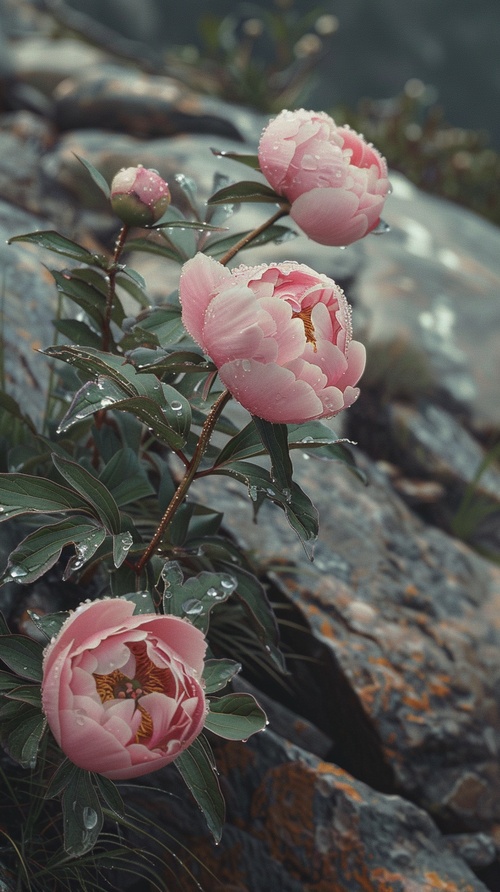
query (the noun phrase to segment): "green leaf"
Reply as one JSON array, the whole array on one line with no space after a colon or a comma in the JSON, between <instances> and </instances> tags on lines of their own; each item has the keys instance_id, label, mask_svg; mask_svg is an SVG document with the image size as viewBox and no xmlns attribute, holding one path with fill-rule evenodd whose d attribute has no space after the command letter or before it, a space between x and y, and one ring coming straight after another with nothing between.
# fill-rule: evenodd
<instances>
[{"instance_id":1,"label":"green leaf","mask_svg":"<svg viewBox=\"0 0 500 892\"><path fill-rule=\"evenodd\" d=\"M131 592L121 596L135 604L134 615L154 614L157 612L153 598L149 591L142 591L138 592Z\"/></svg>"},{"instance_id":2,"label":"green leaf","mask_svg":"<svg viewBox=\"0 0 500 892\"><path fill-rule=\"evenodd\" d=\"M120 818L125 817L125 807L121 796L114 782L106 777L96 774L95 777L95 782L100 795L113 814Z\"/></svg>"},{"instance_id":3,"label":"green leaf","mask_svg":"<svg viewBox=\"0 0 500 892\"><path fill-rule=\"evenodd\" d=\"M126 387L104 376L100 376L97 381L90 381L78 391L68 411L60 423L58 430L63 433L74 424L91 416L103 408L129 412L149 428L159 440L166 443L174 449L180 449L185 445L186 437L182 432L190 422L190 409L187 400L175 391L175 399L172 403L180 407L180 412L175 411L164 399L165 410L156 401L138 392L136 387L127 383ZM156 384L161 388L162 395L167 385L160 385L155 377ZM136 390L135 394L131 395L130 390Z\"/></svg>"},{"instance_id":4,"label":"green leaf","mask_svg":"<svg viewBox=\"0 0 500 892\"><path fill-rule=\"evenodd\" d=\"M20 685L18 684L15 688L4 694L9 700L20 701L36 707L41 710L41 690L39 684L30 684Z\"/></svg>"},{"instance_id":5,"label":"green leaf","mask_svg":"<svg viewBox=\"0 0 500 892\"><path fill-rule=\"evenodd\" d=\"M241 430L233 437L229 440L221 450L216 461L216 466L221 466L231 461L241 460L258 455L264 454L265 450L257 429L252 420Z\"/></svg>"},{"instance_id":6,"label":"green leaf","mask_svg":"<svg viewBox=\"0 0 500 892\"><path fill-rule=\"evenodd\" d=\"M60 235L56 231L50 230L44 231L40 231L18 235L9 239L8 244L16 242L23 242L34 243L40 247L45 248L57 254L69 257L74 260L87 264L100 266L106 268L108 262L107 258L103 255L91 253L78 244Z\"/></svg>"},{"instance_id":7,"label":"green leaf","mask_svg":"<svg viewBox=\"0 0 500 892\"><path fill-rule=\"evenodd\" d=\"M4 696L10 691L14 689L19 686L19 677L13 674L4 671L0 671L0 694Z\"/></svg>"},{"instance_id":8,"label":"green leaf","mask_svg":"<svg viewBox=\"0 0 500 892\"><path fill-rule=\"evenodd\" d=\"M208 200L208 205L247 202L264 202L285 205L286 200L267 185L252 181L243 181L223 188L219 190L212 196Z\"/></svg>"},{"instance_id":9,"label":"green leaf","mask_svg":"<svg viewBox=\"0 0 500 892\"><path fill-rule=\"evenodd\" d=\"M39 709L32 709L29 714L24 716L8 734L6 742L6 747L11 757L18 762L23 767L33 769L36 765L38 751L42 737L46 728L46 721Z\"/></svg>"},{"instance_id":10,"label":"green leaf","mask_svg":"<svg viewBox=\"0 0 500 892\"><path fill-rule=\"evenodd\" d=\"M135 238L127 241L125 248L127 252L132 251L136 251L156 255L168 260L173 260L183 265L185 259L184 255L174 247L145 238Z\"/></svg>"},{"instance_id":11,"label":"green leaf","mask_svg":"<svg viewBox=\"0 0 500 892\"><path fill-rule=\"evenodd\" d=\"M22 412L18 403L9 395L3 391L0 390L0 412L4 413L21 422L32 435L36 436L37 432L31 418Z\"/></svg>"},{"instance_id":12,"label":"green leaf","mask_svg":"<svg viewBox=\"0 0 500 892\"><path fill-rule=\"evenodd\" d=\"M62 626L69 616L69 612L59 612L52 614L48 614L41 616L31 610L27 610L32 621L36 626L47 638L49 640L57 635L62 627Z\"/></svg>"},{"instance_id":13,"label":"green leaf","mask_svg":"<svg viewBox=\"0 0 500 892\"><path fill-rule=\"evenodd\" d=\"M214 758L207 740L203 735L199 735L189 747L175 759L174 763L193 796L203 812L209 829L216 843L220 841L225 817L225 806L216 772Z\"/></svg>"},{"instance_id":14,"label":"green leaf","mask_svg":"<svg viewBox=\"0 0 500 892\"><path fill-rule=\"evenodd\" d=\"M291 494L293 469L288 450L287 428L286 424L273 424L256 416L251 416L263 444L271 458L271 477L286 497L289 492Z\"/></svg>"},{"instance_id":15,"label":"green leaf","mask_svg":"<svg viewBox=\"0 0 500 892\"><path fill-rule=\"evenodd\" d=\"M71 486L75 490L93 506L97 516L110 534L120 533L121 525L120 512L113 497L104 484L78 464L59 456L53 455L52 459L56 468L61 475Z\"/></svg>"},{"instance_id":16,"label":"green leaf","mask_svg":"<svg viewBox=\"0 0 500 892\"><path fill-rule=\"evenodd\" d=\"M187 230L191 230L207 232L220 232L227 231L227 227L220 227L199 221L179 220L171 220L163 222L161 220L151 225L151 229L173 229L177 228L182 231Z\"/></svg>"},{"instance_id":17,"label":"green leaf","mask_svg":"<svg viewBox=\"0 0 500 892\"><path fill-rule=\"evenodd\" d=\"M102 339L100 335L84 322L79 320L65 319L54 319L53 324L54 328L68 339L69 341L96 348L100 346Z\"/></svg>"},{"instance_id":18,"label":"green leaf","mask_svg":"<svg viewBox=\"0 0 500 892\"><path fill-rule=\"evenodd\" d=\"M128 267L124 271L117 274L115 281L117 286L125 290L142 308L150 307L151 301L145 290L145 284L143 278L134 270Z\"/></svg>"},{"instance_id":19,"label":"green leaf","mask_svg":"<svg viewBox=\"0 0 500 892\"><path fill-rule=\"evenodd\" d=\"M92 164L82 157L75 153L73 153L77 159L86 169L90 175L93 181L108 199L110 198L110 187L103 176Z\"/></svg>"},{"instance_id":20,"label":"green leaf","mask_svg":"<svg viewBox=\"0 0 500 892\"><path fill-rule=\"evenodd\" d=\"M58 523L47 525L26 537L9 557L9 562L2 578L2 582L15 581L24 584L31 583L41 576L57 562L64 547L74 543L76 550L76 555L71 564L70 570L79 569L93 556L106 537L106 531L78 518L68 518Z\"/></svg>"},{"instance_id":21,"label":"green leaf","mask_svg":"<svg viewBox=\"0 0 500 892\"><path fill-rule=\"evenodd\" d=\"M75 766L76 770L72 772L61 796L64 826L64 849L69 855L80 856L91 850L95 844L103 826L103 816L100 801L93 783L93 775L89 772Z\"/></svg>"},{"instance_id":22,"label":"green leaf","mask_svg":"<svg viewBox=\"0 0 500 892\"><path fill-rule=\"evenodd\" d=\"M133 326L132 331L141 334L145 333L148 337L149 343L155 346L168 345L172 345L185 336L185 332L179 308L175 307L154 307L139 316L136 325Z\"/></svg>"},{"instance_id":23,"label":"green leaf","mask_svg":"<svg viewBox=\"0 0 500 892\"><path fill-rule=\"evenodd\" d=\"M165 585L163 600L163 610L165 614L171 614L185 618L201 631L206 632L209 625L209 613L215 606L227 600L234 593L237 583L235 577L228 573L221 574L204 571L183 583L179 583L176 566L176 562L165 562L161 575Z\"/></svg>"},{"instance_id":24,"label":"green leaf","mask_svg":"<svg viewBox=\"0 0 500 892\"><path fill-rule=\"evenodd\" d=\"M268 653L281 672L285 672L286 668L283 656L279 648L279 631L275 615L264 588L257 578L251 573L236 565L228 564L228 568L237 579L237 587L234 595L242 604L247 613L259 639L263 644Z\"/></svg>"},{"instance_id":25,"label":"green leaf","mask_svg":"<svg viewBox=\"0 0 500 892\"><path fill-rule=\"evenodd\" d=\"M273 242L279 243L294 237L299 234L290 228L279 224L274 224L247 243L239 250L246 250ZM242 232L236 233L226 238L212 241L204 247L203 252L216 259L222 256L242 239L251 234L252 230L248 230Z\"/></svg>"},{"instance_id":26,"label":"green leaf","mask_svg":"<svg viewBox=\"0 0 500 892\"><path fill-rule=\"evenodd\" d=\"M240 663L229 659L207 659L204 665L203 677L205 684L205 693L208 694L217 692L226 686L232 678L240 672L242 667Z\"/></svg>"},{"instance_id":27,"label":"green leaf","mask_svg":"<svg viewBox=\"0 0 500 892\"><path fill-rule=\"evenodd\" d=\"M235 461L221 467L215 468L212 473L226 475L238 480L246 485L251 499L257 507L264 498L276 503L284 511L288 521L299 537L304 546L309 557L312 557L306 547L307 543L312 543L316 540L318 533L318 513L311 501L296 483L292 482L291 490L282 492L271 477L269 472L264 468L249 462Z\"/></svg>"},{"instance_id":28,"label":"green leaf","mask_svg":"<svg viewBox=\"0 0 500 892\"><path fill-rule=\"evenodd\" d=\"M116 503L120 507L154 494L154 489L149 480L146 472L134 451L127 447L117 451L109 461L101 473L99 478L102 484L111 492Z\"/></svg>"},{"instance_id":29,"label":"green leaf","mask_svg":"<svg viewBox=\"0 0 500 892\"><path fill-rule=\"evenodd\" d=\"M260 170L258 155L252 154L245 154L220 150L213 148L211 150L214 155L218 157L228 158L237 161L250 167L255 170Z\"/></svg>"},{"instance_id":30,"label":"green leaf","mask_svg":"<svg viewBox=\"0 0 500 892\"><path fill-rule=\"evenodd\" d=\"M91 513L88 501L75 492L61 485L44 478L16 473L17 474L0 474L0 522L22 514L37 513L49 514L76 511Z\"/></svg>"},{"instance_id":31,"label":"green leaf","mask_svg":"<svg viewBox=\"0 0 500 892\"><path fill-rule=\"evenodd\" d=\"M44 648L37 642L25 636L12 634L7 636L0 636L0 658L7 666L21 677L32 681L41 682L42 678L42 660Z\"/></svg>"},{"instance_id":32,"label":"green leaf","mask_svg":"<svg viewBox=\"0 0 500 892\"><path fill-rule=\"evenodd\" d=\"M210 702L210 710L205 721L205 728L226 739L244 741L253 734L264 729L267 723L266 715L253 696L246 694L230 694Z\"/></svg>"},{"instance_id":33,"label":"green leaf","mask_svg":"<svg viewBox=\"0 0 500 892\"><path fill-rule=\"evenodd\" d=\"M117 569L122 565L128 554L133 544L133 535L128 531L120 533L113 536L113 559L114 565Z\"/></svg>"}]
</instances>

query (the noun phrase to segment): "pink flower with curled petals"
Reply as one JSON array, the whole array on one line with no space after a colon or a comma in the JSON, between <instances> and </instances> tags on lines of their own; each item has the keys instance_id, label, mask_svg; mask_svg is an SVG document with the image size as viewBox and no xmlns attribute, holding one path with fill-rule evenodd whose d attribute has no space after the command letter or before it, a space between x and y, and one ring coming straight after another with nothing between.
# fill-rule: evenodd
<instances>
[{"instance_id":1,"label":"pink flower with curled petals","mask_svg":"<svg viewBox=\"0 0 500 892\"><path fill-rule=\"evenodd\" d=\"M116 780L137 777L154 771L173 761L201 733L208 709L201 680L206 648L204 635L186 620L173 616L161 616L154 614L133 615L134 605L128 600L117 598L84 603L72 613L44 654L42 690L42 703L51 731L66 756L78 766Z\"/></svg>"},{"instance_id":2,"label":"pink flower with curled petals","mask_svg":"<svg viewBox=\"0 0 500 892\"><path fill-rule=\"evenodd\" d=\"M297 423L333 416L353 403L359 394L357 384L365 366L365 347L351 338L351 311L344 294L334 281L303 264L289 261L272 265L242 266L231 271L204 254L198 254L184 265L180 279L180 296L183 322L187 330L216 365L222 382L238 401L252 414L274 423Z\"/></svg>"},{"instance_id":3,"label":"pink flower with curled petals","mask_svg":"<svg viewBox=\"0 0 500 892\"><path fill-rule=\"evenodd\" d=\"M283 111L267 125L261 136L258 153L260 168L272 188L290 202L290 216L310 238L321 244L333 246L347 245L363 237L376 228L390 187L386 162L382 155L359 134L347 126L338 126L326 113L301 110Z\"/></svg>"}]
</instances>

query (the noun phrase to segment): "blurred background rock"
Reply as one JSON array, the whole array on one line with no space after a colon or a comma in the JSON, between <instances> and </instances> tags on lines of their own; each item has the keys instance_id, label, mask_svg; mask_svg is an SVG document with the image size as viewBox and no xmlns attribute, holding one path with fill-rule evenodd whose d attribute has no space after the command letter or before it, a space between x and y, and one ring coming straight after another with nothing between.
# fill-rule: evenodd
<instances>
[{"instance_id":1,"label":"blurred background rock","mask_svg":"<svg viewBox=\"0 0 500 892\"><path fill-rule=\"evenodd\" d=\"M68 5L97 19L128 38L140 41L161 53L174 46L189 45L199 51L206 50L198 26L202 18L215 20L229 15L263 22L273 9L284 18L294 7L298 15L311 17L310 35L322 38L321 27L325 29L324 38L329 36L329 24L325 16L332 16L335 34L316 72L317 81L310 99L314 107L331 107L342 103L354 108L362 97L379 99L392 97L402 92L408 79L417 78L434 88L434 96L444 107L447 119L455 126L488 131L495 145L500 148L500 119L497 113L500 103L500 5L497 0L417 0L342 0L313 4L308 0L279 0L237 4L232 0L183 0L182 4L176 5L157 0L95 0L68 0ZM265 33L259 33L255 23L254 41L266 42ZM226 42L230 41L230 22L226 20ZM307 51L308 43L304 42L298 53ZM314 46L314 39L308 42L311 50ZM313 25L319 19L319 30Z\"/></svg>"}]
</instances>

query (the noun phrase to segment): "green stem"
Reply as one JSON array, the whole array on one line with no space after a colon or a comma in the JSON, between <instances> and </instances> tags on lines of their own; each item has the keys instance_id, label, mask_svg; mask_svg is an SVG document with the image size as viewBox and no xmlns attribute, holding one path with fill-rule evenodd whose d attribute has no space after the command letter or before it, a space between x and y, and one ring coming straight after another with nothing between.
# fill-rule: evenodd
<instances>
[{"instance_id":1,"label":"green stem","mask_svg":"<svg viewBox=\"0 0 500 892\"><path fill-rule=\"evenodd\" d=\"M116 276L119 270L118 263L120 257L123 250L129 229L128 225L124 224L120 231L115 244L115 248L112 262L107 271L108 285L108 289L102 333L102 351L109 351L111 336L111 316L114 304L116 284Z\"/></svg>"},{"instance_id":2,"label":"green stem","mask_svg":"<svg viewBox=\"0 0 500 892\"><path fill-rule=\"evenodd\" d=\"M286 203L282 204L277 212L260 226L246 235L229 250L222 258L219 262L223 265L226 265L238 252L249 244L262 233L272 226L278 220L288 214L290 206Z\"/></svg>"},{"instance_id":3,"label":"green stem","mask_svg":"<svg viewBox=\"0 0 500 892\"><path fill-rule=\"evenodd\" d=\"M208 445L216 423L223 409L232 395L227 391L223 391L210 409L202 428L195 452L187 467L184 475L166 510L152 539L135 567L135 572L139 574L156 549L163 536L168 525L172 520L176 512L182 503L195 476L201 460Z\"/></svg>"}]
</instances>

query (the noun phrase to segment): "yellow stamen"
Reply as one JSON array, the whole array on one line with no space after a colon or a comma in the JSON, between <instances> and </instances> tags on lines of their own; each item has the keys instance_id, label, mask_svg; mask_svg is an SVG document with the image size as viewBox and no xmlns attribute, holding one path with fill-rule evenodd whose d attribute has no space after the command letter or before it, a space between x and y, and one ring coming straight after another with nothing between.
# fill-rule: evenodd
<instances>
[{"instance_id":1,"label":"yellow stamen","mask_svg":"<svg viewBox=\"0 0 500 892\"><path fill-rule=\"evenodd\" d=\"M307 343L312 343L314 352L317 352L317 346L314 334L315 329L311 319L311 316L313 307L311 306L301 311L292 313L292 318L299 318L302 320Z\"/></svg>"},{"instance_id":2,"label":"yellow stamen","mask_svg":"<svg viewBox=\"0 0 500 892\"><path fill-rule=\"evenodd\" d=\"M96 689L102 703L112 699L132 699L136 701L136 708L142 713L142 719L136 734L136 742L150 738L153 732L153 722L148 712L140 704L140 699L143 695L154 692L158 692L171 696L175 696L175 682L170 669L156 666L148 656L145 642L135 642L127 645L136 660L135 677L131 679L119 670L114 670L107 674L94 674Z\"/></svg>"}]
</instances>

